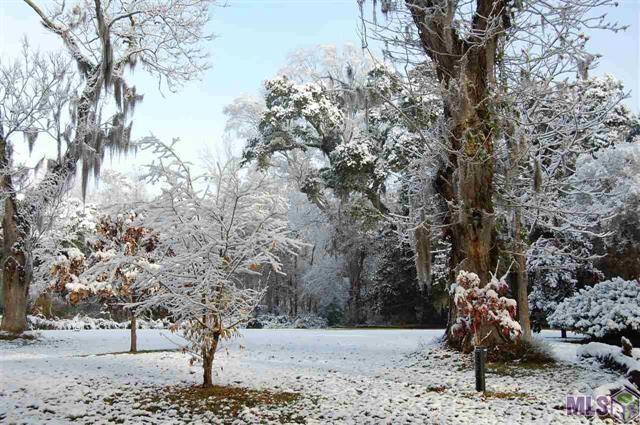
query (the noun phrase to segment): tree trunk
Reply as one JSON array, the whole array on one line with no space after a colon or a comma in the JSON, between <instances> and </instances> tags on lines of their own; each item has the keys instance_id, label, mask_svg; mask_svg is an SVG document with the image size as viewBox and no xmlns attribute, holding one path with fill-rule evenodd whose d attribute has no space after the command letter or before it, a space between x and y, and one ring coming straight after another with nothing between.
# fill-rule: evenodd
<instances>
[{"instance_id":1,"label":"tree trunk","mask_svg":"<svg viewBox=\"0 0 640 425\"><path fill-rule=\"evenodd\" d=\"M16 196L10 172L2 177L2 189L6 196L3 223L3 232L4 240L2 264L4 308L1 330L17 333L23 332L26 328L27 298L32 276L31 253L26 245L30 224L19 214ZM76 134L73 143L68 147L64 156L49 169L38 185L38 191L43 194L42 204L46 205L63 192L65 184L76 173L77 163L81 156L84 142L90 137L96 117L91 115L91 108L98 100L102 83L101 70L96 70L94 78L89 78L78 103ZM0 125L0 167L7 170L11 167L10 148Z\"/></svg>"},{"instance_id":2,"label":"tree trunk","mask_svg":"<svg viewBox=\"0 0 640 425\"><path fill-rule=\"evenodd\" d=\"M203 349L202 357L203 365L203 381L202 388L213 388L212 366L213 362L219 339L219 334L215 334L212 342L210 346Z\"/></svg>"},{"instance_id":3,"label":"tree trunk","mask_svg":"<svg viewBox=\"0 0 640 425\"><path fill-rule=\"evenodd\" d=\"M427 296L431 294L432 285L431 244L431 232L429 224L423 216L420 224L416 229L414 233L416 249L415 250L415 257L416 273L421 292L426 292Z\"/></svg>"},{"instance_id":4,"label":"tree trunk","mask_svg":"<svg viewBox=\"0 0 640 425\"><path fill-rule=\"evenodd\" d=\"M477 274L483 287L489 282L497 263L496 231L493 204L493 142L491 132L487 122L490 118L490 113L483 108L475 105L467 105L470 109L475 110L474 116L460 124L452 134L460 134L459 141L463 151L458 155L457 176L455 189L455 198L459 204L452 206L457 209L457 214L452 214L456 219L453 229L453 237L464 256L457 267L456 272L463 270ZM451 333L448 337L453 346L461 348L466 352L470 352L475 345L491 347L504 343L504 338L495 325L485 322L479 328L475 337L467 335L460 339ZM457 314L451 314L450 319L457 320Z\"/></svg>"},{"instance_id":5,"label":"tree trunk","mask_svg":"<svg viewBox=\"0 0 640 425\"><path fill-rule=\"evenodd\" d=\"M509 24L507 7L504 2L493 0L477 0L475 13L470 21L471 31L463 39L454 22L459 5L451 1L448 7L436 7L433 2L418 0L405 0L418 33L423 51L432 60L438 80L447 94L444 98L444 111L449 149L448 162L441 167L435 183L437 189L449 206L449 212L444 224L449 225L452 248L452 271L466 270L477 274L485 286L497 263L496 232L494 220L493 199L494 186L493 143L495 135L495 122L492 110L492 87L499 38L503 37ZM495 327L487 325L479 330L479 339L487 347L503 342ZM446 338L456 346L460 346L461 341L449 331L458 318L454 303L450 300L451 311Z\"/></svg>"},{"instance_id":6,"label":"tree trunk","mask_svg":"<svg viewBox=\"0 0 640 425\"><path fill-rule=\"evenodd\" d=\"M528 278L526 268L526 255L524 251L524 246L521 240L521 223L520 210L516 208L515 215L515 221L514 225L515 237L515 244L517 267L516 279L517 289L517 294L516 299L518 307L518 320L522 330L522 340L528 342L532 342L532 332L531 328L529 307L528 300Z\"/></svg>"},{"instance_id":7,"label":"tree trunk","mask_svg":"<svg viewBox=\"0 0 640 425\"><path fill-rule=\"evenodd\" d=\"M561 338L567 338L567 333L566 329L561 329Z\"/></svg>"},{"instance_id":8,"label":"tree trunk","mask_svg":"<svg viewBox=\"0 0 640 425\"><path fill-rule=\"evenodd\" d=\"M24 332L26 328L27 300L28 290L28 279L25 272L26 262L24 253L18 252L14 252L12 256L6 259L3 270L4 313L1 326L2 330L18 334Z\"/></svg>"},{"instance_id":9,"label":"tree trunk","mask_svg":"<svg viewBox=\"0 0 640 425\"><path fill-rule=\"evenodd\" d=\"M349 254L348 270L350 285L349 310L350 316L350 322L357 324L361 323L362 316L361 311L361 303L362 272L366 255L364 248L359 248Z\"/></svg>"},{"instance_id":10,"label":"tree trunk","mask_svg":"<svg viewBox=\"0 0 640 425\"><path fill-rule=\"evenodd\" d=\"M131 316L130 323L131 328L130 332L130 348L129 352L132 353L137 353L137 321L136 317L133 313Z\"/></svg>"},{"instance_id":11,"label":"tree trunk","mask_svg":"<svg viewBox=\"0 0 640 425\"><path fill-rule=\"evenodd\" d=\"M29 232L29 224L20 214L11 175L7 172L2 178L2 189L6 197L4 204L3 231L2 277L3 281L4 312L1 327L3 331L15 333L23 333L26 328L27 300L29 285L31 277L31 259L26 248L27 236ZM0 128L0 167L7 171L11 165L10 156L10 150Z\"/></svg>"}]
</instances>

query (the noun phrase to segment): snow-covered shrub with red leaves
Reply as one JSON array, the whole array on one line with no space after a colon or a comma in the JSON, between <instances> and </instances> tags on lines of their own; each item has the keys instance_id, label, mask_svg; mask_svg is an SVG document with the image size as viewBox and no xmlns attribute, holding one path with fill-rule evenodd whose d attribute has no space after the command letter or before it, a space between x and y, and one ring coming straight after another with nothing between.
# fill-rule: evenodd
<instances>
[{"instance_id":1,"label":"snow-covered shrub with red leaves","mask_svg":"<svg viewBox=\"0 0 640 425\"><path fill-rule=\"evenodd\" d=\"M468 335L472 337L472 342L474 346L482 345L483 337L479 335L479 331L484 325L493 324L505 339L516 341L522 333L521 327L515 318L517 307L516 300L504 296L510 288L503 278L499 279L493 276L488 284L483 287L480 286L481 281L475 273L460 271L455 282L451 286L450 291L457 309L458 318L451 331L455 334L462 337Z\"/></svg>"}]
</instances>

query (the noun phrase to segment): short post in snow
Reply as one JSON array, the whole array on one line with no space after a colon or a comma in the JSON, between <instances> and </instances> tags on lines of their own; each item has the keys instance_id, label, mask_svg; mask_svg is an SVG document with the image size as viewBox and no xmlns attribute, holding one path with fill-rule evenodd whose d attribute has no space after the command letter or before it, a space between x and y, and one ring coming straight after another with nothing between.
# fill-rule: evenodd
<instances>
[{"instance_id":1,"label":"short post in snow","mask_svg":"<svg viewBox=\"0 0 640 425\"><path fill-rule=\"evenodd\" d=\"M476 391L486 392L486 385L485 374L486 370L487 348L481 347L475 347L474 355L475 375Z\"/></svg>"}]
</instances>

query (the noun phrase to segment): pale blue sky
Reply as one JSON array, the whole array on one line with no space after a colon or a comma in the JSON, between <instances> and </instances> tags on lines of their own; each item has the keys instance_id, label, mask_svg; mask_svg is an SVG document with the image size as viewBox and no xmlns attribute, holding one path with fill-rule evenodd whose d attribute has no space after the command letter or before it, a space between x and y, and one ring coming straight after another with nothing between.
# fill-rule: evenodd
<instances>
[{"instance_id":1,"label":"pale blue sky","mask_svg":"<svg viewBox=\"0 0 640 425\"><path fill-rule=\"evenodd\" d=\"M152 81L136 76L135 84L145 95L144 101L137 107L134 117L134 135L140 136L152 133L163 138L181 137L182 152L194 161L205 148L215 150L221 143L224 125L223 107L240 94L258 94L263 80L274 75L284 63L288 53L298 48L324 44L360 44L358 32L358 11L356 0L228 0L228 7L213 7L210 29L219 36L210 43L212 68L202 77L202 81L189 84L178 94L165 93L163 98ZM590 42L593 50L604 55L598 73L609 73L622 80L633 95L627 103L635 113L640 111L640 72L638 59L640 54L640 0L620 0L620 6L609 13L610 18L630 27L626 32L617 34L601 32L593 34ZM16 54L21 39L26 33L32 45L45 50L60 48L59 40L47 33L40 25L34 13L21 0L0 0L0 55L5 58ZM113 165L122 169L133 168L149 158L139 157ZM40 0L39 4L46 6L47 0Z\"/></svg>"}]
</instances>

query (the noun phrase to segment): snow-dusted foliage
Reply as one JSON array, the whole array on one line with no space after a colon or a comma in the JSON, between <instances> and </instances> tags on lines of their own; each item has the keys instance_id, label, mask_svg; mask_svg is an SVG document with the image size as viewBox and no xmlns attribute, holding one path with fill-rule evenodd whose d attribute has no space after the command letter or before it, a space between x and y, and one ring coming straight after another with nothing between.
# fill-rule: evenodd
<instances>
[{"instance_id":1,"label":"snow-dusted foliage","mask_svg":"<svg viewBox=\"0 0 640 425\"><path fill-rule=\"evenodd\" d=\"M139 176L129 175L113 170L104 170L101 174L100 178L94 191L88 194L88 198L93 204L100 205L102 214L117 214L123 211L134 210L142 204L150 199L150 195L146 189L144 182Z\"/></svg>"},{"instance_id":2,"label":"snow-dusted foliage","mask_svg":"<svg viewBox=\"0 0 640 425\"><path fill-rule=\"evenodd\" d=\"M148 295L152 289L148 288L143 291L136 291L134 288L137 277L140 273L157 269L155 249L157 245L157 237L151 230L140 224L143 218L141 214L131 211L122 214L100 216L96 223L94 233L87 245L91 253L87 255L76 248L62 249L51 267L52 280L49 290L64 295L73 305L88 299L92 301L99 300L109 310L120 310ZM131 352L137 352L136 326L136 315L128 311L131 322Z\"/></svg>"},{"instance_id":3,"label":"snow-dusted foliage","mask_svg":"<svg viewBox=\"0 0 640 425\"><path fill-rule=\"evenodd\" d=\"M409 89L410 84L422 87L435 81L417 72L411 74L408 85L398 84L403 77L391 67L348 47L340 49L330 46L321 46L313 51L296 52L279 76L265 83L265 106L259 117L259 124L255 126L256 105L238 101L230 109L230 123L233 130L242 122L246 128L255 130L255 137L248 138L244 154L244 160L256 160L260 165L278 167L288 174L294 190L304 193L323 215L330 243L313 241L315 254L310 269L303 276L311 276L332 260L317 261L327 253L341 269L332 271L327 279L311 279L304 283L325 286L327 282L336 283L338 288L345 281L350 287L350 307L374 299L366 292L373 273L374 251L368 248L385 213L395 212L397 192L397 173L404 173L408 160L418 154L420 137L416 126L410 128L402 117L408 114L423 123L432 122L441 110L439 97ZM244 113L239 113L236 107L245 103ZM360 320L366 315L352 314ZM334 302L323 298L320 303Z\"/></svg>"},{"instance_id":4,"label":"snow-dusted foliage","mask_svg":"<svg viewBox=\"0 0 640 425\"><path fill-rule=\"evenodd\" d=\"M85 330L108 329L126 329L130 327L130 322L117 322L113 320L104 318L96 318L85 316L77 315L70 319L49 319L39 316L28 315L27 318L28 328L31 330ZM169 320L152 320L138 319L137 323L138 329L167 329L170 325Z\"/></svg>"},{"instance_id":5,"label":"snow-dusted foliage","mask_svg":"<svg viewBox=\"0 0 640 425\"><path fill-rule=\"evenodd\" d=\"M296 149L303 149L309 144L315 144L328 155L334 149L336 136L344 121L343 113L332 100L329 94L325 92L320 84L314 82L302 83L297 83L284 76L279 76L265 82L265 107L259 126L260 138L250 139L250 149L245 152L245 158L250 160L257 159L261 165L266 165L269 158L274 152Z\"/></svg>"},{"instance_id":6,"label":"snow-dusted foliage","mask_svg":"<svg viewBox=\"0 0 640 425\"><path fill-rule=\"evenodd\" d=\"M326 308L329 304L333 303L343 308L348 297L348 281L344 275L344 265L341 259L334 256L326 252L325 255L319 256L314 261L309 267L302 277L304 284L304 293L316 297L319 301L319 308Z\"/></svg>"},{"instance_id":7,"label":"snow-dusted foliage","mask_svg":"<svg viewBox=\"0 0 640 425\"><path fill-rule=\"evenodd\" d=\"M71 265L66 263L75 261L77 265L73 267L75 276L84 269L84 256L90 253L89 241L93 238L98 215L97 211L98 207L94 204L85 204L80 199L73 197L65 197L58 203L54 205L47 227L39 239L33 252L34 258L33 284L30 290L30 297L36 298L52 285L62 288L72 276L68 276L57 282L52 282L52 268L59 266L66 270ZM82 261L82 267L78 262Z\"/></svg>"},{"instance_id":8,"label":"snow-dusted foliage","mask_svg":"<svg viewBox=\"0 0 640 425\"><path fill-rule=\"evenodd\" d=\"M611 362L625 368L624 372L635 370L640 372L640 350L635 349L630 352L625 354L619 346L596 342L591 342L578 348L576 355L582 358L595 358L604 363Z\"/></svg>"},{"instance_id":9,"label":"snow-dusted foliage","mask_svg":"<svg viewBox=\"0 0 640 425\"><path fill-rule=\"evenodd\" d=\"M586 210L599 210L604 212L606 218L597 222L594 227L605 236L593 244L598 245L605 256L597 261L597 265L610 276L620 276L626 279L633 279L640 276L640 261L637 260L640 255L640 178L640 140L636 136L631 142L618 144L616 146L601 150L594 156L583 156L578 160L575 178L581 188L587 188L591 191L605 195L590 195L587 190L581 190L582 194L572 197L571 201Z\"/></svg>"},{"instance_id":10,"label":"snow-dusted foliage","mask_svg":"<svg viewBox=\"0 0 640 425\"><path fill-rule=\"evenodd\" d=\"M81 275L85 267L85 256L81 251L76 248L67 248L60 250L58 255L52 263L50 272L52 279L48 289L55 292L66 293L70 302L77 303L83 298L90 296L91 292L89 288L81 279Z\"/></svg>"},{"instance_id":11,"label":"snow-dusted foliage","mask_svg":"<svg viewBox=\"0 0 640 425\"><path fill-rule=\"evenodd\" d=\"M157 252L161 253L157 270L149 272L135 284L136 291L153 291L152 295L132 305L137 310L161 308L169 312L191 344L192 351L203 359L206 385L212 385L211 366L220 338L228 338L235 334L238 326L248 320L264 294L263 272L282 273L280 255L294 255L301 244L291 236L286 224L287 200L279 195L268 175L250 170L241 170L238 161L232 160L223 164L214 164L202 175L192 175L192 167L180 159L175 150L175 143L165 144L155 139L145 139L143 147L152 151L158 159L149 166L147 180L162 187L162 193L148 205L144 223L153 230L158 241Z\"/></svg>"},{"instance_id":12,"label":"snow-dusted foliage","mask_svg":"<svg viewBox=\"0 0 640 425\"><path fill-rule=\"evenodd\" d=\"M0 72L0 160L2 179L2 198L7 200L4 214L3 239L15 254L6 258L16 263L14 267L6 268L3 296L6 300L2 329L20 333L26 326L26 310L28 289L32 279L33 251L36 246L32 236L34 229L40 227L43 211L51 211L54 205L65 193L80 167L80 179L84 198L90 174L98 176L107 151L128 152L133 149L131 142L131 114L142 97L131 83L131 70L138 64L149 74L172 90L197 77L207 68L207 53L203 42L212 38L204 31L209 19L210 0L126 0L115 2L80 0L74 2L56 1L43 8L35 1L24 2L47 31L64 46L64 53L53 55L47 60L35 55L24 54L24 64L2 64ZM17 135L23 136L30 151L40 134L57 144L57 156L38 163L34 170L22 169L18 175L12 159L13 145ZM46 168L38 179L31 179L28 190L21 193L26 174Z\"/></svg>"},{"instance_id":13,"label":"snow-dusted foliage","mask_svg":"<svg viewBox=\"0 0 640 425\"><path fill-rule=\"evenodd\" d=\"M286 315L276 315L267 313L265 314L261 314L247 323L247 328L282 329L320 329L328 327L327 319L313 314L303 314L293 318Z\"/></svg>"},{"instance_id":14,"label":"snow-dusted foliage","mask_svg":"<svg viewBox=\"0 0 640 425\"><path fill-rule=\"evenodd\" d=\"M516 313L516 301L504 296L510 288L503 278L499 279L493 276L490 282L482 288L480 278L474 273L460 271L455 282L450 286L450 291L457 310L457 319L451 332L464 338L471 338L472 346L482 346L484 338L488 338L489 334L483 334L484 328L492 324L500 332L502 337L509 341L516 341L522 333L520 325L514 318Z\"/></svg>"},{"instance_id":15,"label":"snow-dusted foliage","mask_svg":"<svg viewBox=\"0 0 640 425\"><path fill-rule=\"evenodd\" d=\"M137 276L141 272L156 268L154 256L157 240L152 231L139 224L142 219L135 211L113 216L103 215L97 220L94 237L89 243L91 251L85 261L85 255L77 249L65 249L53 264L51 273L55 277L52 290L66 294L71 303L76 303L89 296L96 296L109 304L118 305L137 301L137 297L132 290Z\"/></svg>"},{"instance_id":16,"label":"snow-dusted foliage","mask_svg":"<svg viewBox=\"0 0 640 425\"><path fill-rule=\"evenodd\" d=\"M576 248L567 240L560 241L556 239L540 238L528 249L526 266L532 290L529 296L529 302L537 327L543 326L545 318L554 311L560 302L574 293L580 276L593 275L601 278L601 273L593 267L590 252L591 245L586 241L576 244Z\"/></svg>"},{"instance_id":17,"label":"snow-dusted foliage","mask_svg":"<svg viewBox=\"0 0 640 425\"><path fill-rule=\"evenodd\" d=\"M265 82L265 108L262 112L255 137L249 138L244 154L245 160L256 160L263 166L267 166L272 156L297 150L309 155L318 152L321 156L312 180L300 187L311 199L317 200L324 189L331 189L342 196L357 193L365 195L376 209L387 213L387 208L381 200L387 181L394 172L402 171L407 165L407 160L417 155L421 138L414 127L403 125L402 116L410 115L422 123L431 122L439 112L437 96L418 95L398 82L402 77L390 67L370 63L354 51L344 55L342 66L337 66L335 49L325 48L325 58L315 65L311 58L303 63L300 58L282 72L300 72L291 77L282 75ZM425 78L418 73L412 73L408 84L420 85ZM233 127L236 122L234 113L231 117ZM247 112L256 108L247 107Z\"/></svg>"},{"instance_id":18,"label":"snow-dusted foliage","mask_svg":"<svg viewBox=\"0 0 640 425\"><path fill-rule=\"evenodd\" d=\"M396 81L424 98L434 93L444 105L433 121L402 115L406 127L419 129L418 158L410 160L409 184L412 210L407 219L414 228L433 228L452 244L450 270L470 270L478 273L485 285L494 269L502 273L513 260L520 318L528 318L525 256L530 244L543 235L564 238L570 233L600 234L592 226L609 215L600 208L584 208L573 201L578 194L587 192L596 199L606 194L572 179L578 159L628 139L634 128L634 117L622 103L626 94L620 82L610 77L597 78L588 75L597 62L588 49L587 38L576 26L618 31L622 27L590 12L615 4L609 0L547 2L543 1L513 2L502 8L492 0L427 2L414 0L403 2L367 2L380 7L387 18L383 24L362 15L364 34L385 42L385 54L407 75L414 71L424 77L435 74L433 85L411 86L401 79ZM528 320L521 319L524 329L523 338L530 339ZM499 270L497 258L510 257ZM492 60L478 67L489 56ZM499 256L493 251L498 246Z\"/></svg>"},{"instance_id":19,"label":"snow-dusted foliage","mask_svg":"<svg viewBox=\"0 0 640 425\"><path fill-rule=\"evenodd\" d=\"M629 281L619 278L614 278L581 290L571 297L566 299L556 307L556 311L548 317L549 324L554 327L573 330L597 338L603 338L629 334L638 336L640 332L640 281L636 280Z\"/></svg>"}]
</instances>

